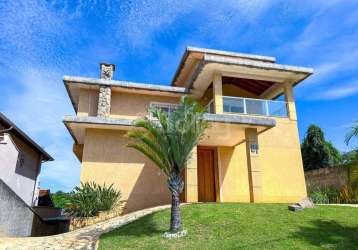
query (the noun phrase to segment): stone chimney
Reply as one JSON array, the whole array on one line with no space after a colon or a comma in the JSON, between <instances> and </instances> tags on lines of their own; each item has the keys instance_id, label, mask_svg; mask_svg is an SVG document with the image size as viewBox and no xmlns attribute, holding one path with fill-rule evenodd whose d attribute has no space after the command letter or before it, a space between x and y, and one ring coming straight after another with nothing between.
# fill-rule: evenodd
<instances>
[{"instance_id":1,"label":"stone chimney","mask_svg":"<svg viewBox=\"0 0 358 250\"><path fill-rule=\"evenodd\" d=\"M100 78L103 79L108 80L112 80L114 71L115 71L115 65L113 64L104 63L100 63Z\"/></svg>"},{"instance_id":2,"label":"stone chimney","mask_svg":"<svg viewBox=\"0 0 358 250\"><path fill-rule=\"evenodd\" d=\"M100 117L107 117L110 115L111 101L111 87L107 85L101 85L99 91L98 107L97 116ZM100 63L100 78L106 80L112 80L114 71L115 71L115 66L114 64Z\"/></svg>"}]
</instances>

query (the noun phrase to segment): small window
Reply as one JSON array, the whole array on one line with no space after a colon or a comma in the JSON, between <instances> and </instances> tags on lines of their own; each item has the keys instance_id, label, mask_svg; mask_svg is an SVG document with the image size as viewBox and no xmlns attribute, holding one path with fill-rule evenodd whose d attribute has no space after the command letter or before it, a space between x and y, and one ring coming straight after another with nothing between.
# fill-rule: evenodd
<instances>
[{"instance_id":1,"label":"small window","mask_svg":"<svg viewBox=\"0 0 358 250\"><path fill-rule=\"evenodd\" d=\"M7 142L7 136L6 138L4 134L2 135L0 135L0 144L6 144Z\"/></svg>"},{"instance_id":2,"label":"small window","mask_svg":"<svg viewBox=\"0 0 358 250\"><path fill-rule=\"evenodd\" d=\"M165 112L166 112L170 114L172 112L176 109L178 105L177 104L169 103L152 102L150 104L151 107L155 107L159 108ZM150 118L152 118L154 117L151 117L151 113L150 116Z\"/></svg>"},{"instance_id":3,"label":"small window","mask_svg":"<svg viewBox=\"0 0 358 250\"><path fill-rule=\"evenodd\" d=\"M24 154L21 152L19 152L18 161L18 166L21 168L24 166L25 160Z\"/></svg>"}]
</instances>

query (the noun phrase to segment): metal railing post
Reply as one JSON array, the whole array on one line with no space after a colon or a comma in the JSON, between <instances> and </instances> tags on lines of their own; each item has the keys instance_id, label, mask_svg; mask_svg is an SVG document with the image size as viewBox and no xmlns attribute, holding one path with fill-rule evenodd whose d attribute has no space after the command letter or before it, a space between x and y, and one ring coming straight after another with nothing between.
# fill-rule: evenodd
<instances>
[{"instance_id":1,"label":"metal railing post","mask_svg":"<svg viewBox=\"0 0 358 250\"><path fill-rule=\"evenodd\" d=\"M266 115L269 116L270 116L269 111L268 102L266 99L265 101Z\"/></svg>"},{"instance_id":2,"label":"metal railing post","mask_svg":"<svg viewBox=\"0 0 358 250\"><path fill-rule=\"evenodd\" d=\"M246 99L247 98L243 98L243 104L244 110L244 114L247 114Z\"/></svg>"}]
</instances>

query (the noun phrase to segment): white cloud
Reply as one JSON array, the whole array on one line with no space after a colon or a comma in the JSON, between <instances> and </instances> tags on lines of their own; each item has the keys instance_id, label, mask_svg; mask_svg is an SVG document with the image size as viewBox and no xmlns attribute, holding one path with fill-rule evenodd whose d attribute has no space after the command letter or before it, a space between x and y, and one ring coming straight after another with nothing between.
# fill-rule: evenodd
<instances>
[{"instance_id":1,"label":"white cloud","mask_svg":"<svg viewBox=\"0 0 358 250\"><path fill-rule=\"evenodd\" d=\"M144 1L134 1L126 3L121 6L121 11L126 14L120 16L116 28L117 29L116 34L118 40L125 43L130 47L134 48L143 47L150 47L153 39L158 31L162 32L180 16L190 11L199 1L176 1L178 0L170 1L146 0Z\"/></svg>"},{"instance_id":2,"label":"white cloud","mask_svg":"<svg viewBox=\"0 0 358 250\"><path fill-rule=\"evenodd\" d=\"M356 19L354 11L348 11L356 6L356 2L352 1L348 1L342 4L339 0L325 4L321 3L317 8L317 10L301 33L282 47L277 48L278 53L285 54L289 62L301 61L314 68L314 74L297 87L297 98L308 100L325 100L343 98L356 94L356 85L352 84L350 80L358 77L358 63L358 45L356 42L358 35L358 31L356 28ZM341 17L338 22L338 17Z\"/></svg>"},{"instance_id":3,"label":"white cloud","mask_svg":"<svg viewBox=\"0 0 358 250\"><path fill-rule=\"evenodd\" d=\"M0 49L2 53L1 62L5 64L21 59L24 65L20 65L23 67L33 63L38 63L42 61L47 62L50 56L54 63L58 57L54 48L54 44L58 43L62 37L68 30L64 22L66 19L61 14L51 10L45 1L27 0L25 1L1 1L0 4L0 42Z\"/></svg>"},{"instance_id":4,"label":"white cloud","mask_svg":"<svg viewBox=\"0 0 358 250\"><path fill-rule=\"evenodd\" d=\"M312 98L316 100L330 100L339 99L347 97L354 95L358 93L358 81L357 83L351 84L347 83L343 84L340 86L338 86L324 90L317 95L314 95Z\"/></svg>"},{"instance_id":5,"label":"white cloud","mask_svg":"<svg viewBox=\"0 0 358 250\"><path fill-rule=\"evenodd\" d=\"M240 21L249 22L255 22L268 8L272 3L269 1L250 0L204 1L195 0L189 1L182 1L176 0L172 1L162 0L143 0L129 2L121 6L121 10L124 15L119 16L118 23L116 27L117 40L121 43L125 43L130 47L137 49L150 47L153 41L158 35L171 37L176 36L176 30L171 30L169 27L177 21L190 20L192 19L195 24L189 28L191 28L188 35L197 36L198 34L209 33L214 34L217 32L221 34L223 26L228 29L231 25L232 32L237 33L235 29Z\"/></svg>"},{"instance_id":6,"label":"white cloud","mask_svg":"<svg viewBox=\"0 0 358 250\"><path fill-rule=\"evenodd\" d=\"M79 163L72 152L72 139L61 121L64 114L72 112L68 97L62 82L62 76L54 72L48 72L48 70L31 68L20 72L14 71L6 72L17 75L17 83L21 90L20 92L14 87L8 94L10 98L4 107L4 113L51 155L55 158L54 162L45 163L42 169L41 178L46 178L47 183L53 182L58 183L56 187L69 190L71 186L78 184L79 178ZM11 87L8 83L6 87Z\"/></svg>"}]
</instances>

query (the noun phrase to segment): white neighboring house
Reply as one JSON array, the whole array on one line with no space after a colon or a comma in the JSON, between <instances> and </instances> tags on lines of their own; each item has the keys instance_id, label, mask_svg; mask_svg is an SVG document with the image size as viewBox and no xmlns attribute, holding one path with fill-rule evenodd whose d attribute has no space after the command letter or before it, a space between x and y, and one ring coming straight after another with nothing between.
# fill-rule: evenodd
<instances>
[{"instance_id":1,"label":"white neighboring house","mask_svg":"<svg viewBox=\"0 0 358 250\"><path fill-rule=\"evenodd\" d=\"M0 179L29 206L36 206L38 199L38 179L40 172L42 163L48 161L53 161L54 159L43 149L29 137L4 115L0 111Z\"/></svg>"}]
</instances>

